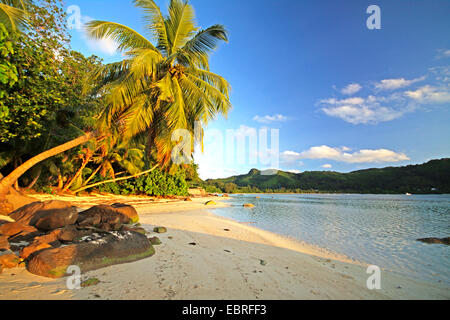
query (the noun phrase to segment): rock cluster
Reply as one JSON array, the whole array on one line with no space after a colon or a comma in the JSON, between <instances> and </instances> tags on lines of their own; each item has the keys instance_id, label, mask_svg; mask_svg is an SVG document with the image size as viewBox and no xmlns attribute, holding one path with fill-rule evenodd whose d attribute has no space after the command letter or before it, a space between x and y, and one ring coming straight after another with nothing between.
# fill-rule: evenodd
<instances>
[{"instance_id":1,"label":"rock cluster","mask_svg":"<svg viewBox=\"0 0 450 320\"><path fill-rule=\"evenodd\" d=\"M68 202L58 201L47 201L31 203L14 211L9 216L9 220L0 218L0 273L3 268L13 268L19 266L24 266L32 273L47 277L56 278L64 276L68 267L72 265L78 266L82 272L96 269L115 264L136 261L150 256L154 254L152 243L145 234L146 230L135 225L139 219L137 212L132 206L117 203L112 205L98 205L79 213L77 209Z\"/></svg>"},{"instance_id":2,"label":"rock cluster","mask_svg":"<svg viewBox=\"0 0 450 320\"><path fill-rule=\"evenodd\" d=\"M418 241L429 244L441 244L450 245L450 237L442 238L437 238L431 237L433 238L425 238L417 239L417 241Z\"/></svg>"}]
</instances>

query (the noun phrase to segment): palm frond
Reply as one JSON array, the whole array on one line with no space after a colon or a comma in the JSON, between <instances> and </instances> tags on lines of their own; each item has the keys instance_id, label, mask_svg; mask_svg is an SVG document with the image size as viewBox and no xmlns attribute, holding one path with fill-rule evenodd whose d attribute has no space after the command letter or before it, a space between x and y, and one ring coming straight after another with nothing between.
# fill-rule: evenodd
<instances>
[{"instance_id":1,"label":"palm frond","mask_svg":"<svg viewBox=\"0 0 450 320\"><path fill-rule=\"evenodd\" d=\"M128 50L132 49L141 48L151 49L157 51L151 42L134 30L124 25L112 22L103 21L95 21L91 21L86 24L87 35L96 40L108 38L114 40L118 45L118 50Z\"/></svg>"},{"instance_id":2,"label":"palm frond","mask_svg":"<svg viewBox=\"0 0 450 320\"><path fill-rule=\"evenodd\" d=\"M21 4L18 8L4 3L0 3L0 23L3 23L7 29L14 32L27 27L28 21L27 13L25 10L26 7L23 7ZM4 2L10 3L7 1L1 1ZM17 1L20 2L22 1Z\"/></svg>"},{"instance_id":3,"label":"palm frond","mask_svg":"<svg viewBox=\"0 0 450 320\"><path fill-rule=\"evenodd\" d=\"M168 53L169 55L173 54L176 50L183 47L186 43L195 33L198 30L195 24L195 13L193 7L186 2L188 1L176 0L171 0L169 6L169 15L166 21L166 27L168 32L170 48Z\"/></svg>"},{"instance_id":4,"label":"palm frond","mask_svg":"<svg viewBox=\"0 0 450 320\"><path fill-rule=\"evenodd\" d=\"M142 9L144 13L144 20L146 23L146 27L150 32L155 41L157 41L157 47L161 52L166 53L168 52L169 44L168 35L167 31L164 17L161 12L160 9L153 0L134 0L134 5Z\"/></svg>"}]
</instances>

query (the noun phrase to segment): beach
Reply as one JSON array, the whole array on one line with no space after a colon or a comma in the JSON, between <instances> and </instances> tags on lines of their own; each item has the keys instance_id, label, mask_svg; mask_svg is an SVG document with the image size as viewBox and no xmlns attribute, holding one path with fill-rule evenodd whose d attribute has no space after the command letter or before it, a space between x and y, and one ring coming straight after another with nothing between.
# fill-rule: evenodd
<instances>
[{"instance_id":1,"label":"beach","mask_svg":"<svg viewBox=\"0 0 450 320\"><path fill-rule=\"evenodd\" d=\"M65 279L49 279L33 275L23 268L5 269L0 276L0 299L71 299L75 300L108 299L174 299L178 300L197 299L236 299L240 300L305 299L450 299L448 288L443 285L414 280L381 270L381 289L368 290L366 283L368 277L366 265L309 245L260 229L249 221L236 221L214 215L209 209L228 205L217 197L192 198L192 202L180 200L151 199L143 197L107 196L100 195L81 197L45 195L32 195L39 200L59 199L69 201L82 210L96 204L121 202L133 205L138 211L141 225L153 236L158 236L163 244L155 246L156 253L151 257L135 262L116 265L88 272L82 275L82 279L99 278L100 284L80 289L68 290ZM155 226L167 227L167 233L157 234L151 232ZM217 203L212 206L204 206L207 200L213 200Z\"/></svg>"}]
</instances>

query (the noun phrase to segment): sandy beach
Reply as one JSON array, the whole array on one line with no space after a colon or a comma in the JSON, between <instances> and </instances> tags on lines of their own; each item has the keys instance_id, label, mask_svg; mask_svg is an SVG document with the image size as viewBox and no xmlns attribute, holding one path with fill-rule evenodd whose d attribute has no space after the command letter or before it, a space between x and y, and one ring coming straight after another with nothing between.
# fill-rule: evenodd
<instances>
[{"instance_id":1,"label":"sandy beach","mask_svg":"<svg viewBox=\"0 0 450 320\"><path fill-rule=\"evenodd\" d=\"M161 245L155 246L156 254L149 258L131 263L116 265L82 274L82 279L99 278L100 284L76 290L68 290L65 279L49 279L33 275L23 268L7 269L0 275L0 300L15 299L184 299L313 299L450 299L450 293L444 285L415 281L385 271L381 272L381 290L369 290L366 285L368 275L364 264L276 234L259 229L248 221L235 221L217 216L210 212L211 207L203 204L211 198L193 198L191 203L180 200L154 200L144 197L104 196L74 197L66 196L32 195L39 200L56 199L70 201L82 210L96 204L121 202L133 205L139 213L142 226L149 232L156 226L165 226L168 232L156 235L163 241ZM216 207L228 205L215 197Z\"/></svg>"}]
</instances>

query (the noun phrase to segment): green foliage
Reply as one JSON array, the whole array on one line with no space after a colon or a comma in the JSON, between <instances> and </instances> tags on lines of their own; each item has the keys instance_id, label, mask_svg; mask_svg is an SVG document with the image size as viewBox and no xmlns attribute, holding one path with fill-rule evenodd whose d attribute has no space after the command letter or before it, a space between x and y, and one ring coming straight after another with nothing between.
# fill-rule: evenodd
<instances>
[{"instance_id":1,"label":"green foliage","mask_svg":"<svg viewBox=\"0 0 450 320\"><path fill-rule=\"evenodd\" d=\"M115 194L128 195L133 194L153 196L165 196L169 195L188 196L188 186L183 173L176 173L172 175L158 169L157 169L149 173L133 179L104 184L97 187L97 191ZM98 182L110 179L111 178L99 178L96 182Z\"/></svg>"},{"instance_id":2,"label":"green foliage","mask_svg":"<svg viewBox=\"0 0 450 320\"><path fill-rule=\"evenodd\" d=\"M4 25L0 22L0 119L9 116L9 110L5 105L4 100L7 89L14 85L18 80L16 67L10 62L10 57L14 52L12 43L9 39L9 34Z\"/></svg>"},{"instance_id":3,"label":"green foliage","mask_svg":"<svg viewBox=\"0 0 450 320\"><path fill-rule=\"evenodd\" d=\"M232 188L234 193L286 192L303 193L317 192L372 193L376 194L381 193L450 193L450 158L438 160L433 160L421 165L411 165L403 167L390 167L379 169L371 169L356 171L348 173L328 172L305 172L298 174L280 171L275 175L261 175L260 171L253 169L247 174L223 179L209 180L204 183L205 189L209 192L224 192L229 193L231 184L235 184L237 188Z\"/></svg>"}]
</instances>

